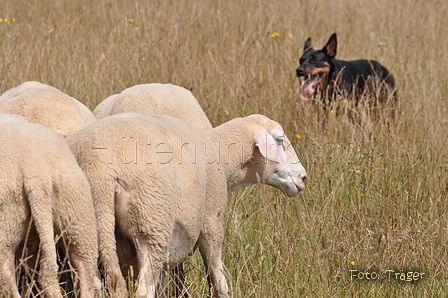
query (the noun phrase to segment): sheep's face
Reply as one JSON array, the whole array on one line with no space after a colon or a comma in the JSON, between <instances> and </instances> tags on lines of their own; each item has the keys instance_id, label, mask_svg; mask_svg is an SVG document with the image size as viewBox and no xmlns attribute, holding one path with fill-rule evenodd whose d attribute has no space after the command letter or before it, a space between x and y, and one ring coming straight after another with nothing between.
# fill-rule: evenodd
<instances>
[{"instance_id":1,"label":"sheep's face","mask_svg":"<svg viewBox=\"0 0 448 298\"><path fill-rule=\"evenodd\" d=\"M254 139L255 146L258 147L258 153L254 149L254 155L261 154L264 158L262 169L258 174L262 176L262 182L280 189L284 191L289 196L294 196L305 189L304 181L307 176L306 171L299 160L291 143L284 133L282 127L277 123L265 117L263 125L257 128Z\"/></svg>"}]
</instances>

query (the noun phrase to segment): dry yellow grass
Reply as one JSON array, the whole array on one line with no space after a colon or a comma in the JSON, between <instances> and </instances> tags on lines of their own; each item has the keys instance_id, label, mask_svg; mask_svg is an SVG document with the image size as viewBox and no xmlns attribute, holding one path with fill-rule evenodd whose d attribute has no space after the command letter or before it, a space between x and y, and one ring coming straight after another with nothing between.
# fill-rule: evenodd
<instances>
[{"instance_id":1,"label":"dry yellow grass","mask_svg":"<svg viewBox=\"0 0 448 298\"><path fill-rule=\"evenodd\" d=\"M3 0L0 9L0 49L1 93L28 80L37 80L60 89L93 108L103 99L133 85L152 82L173 83L192 90L214 126L238 116L260 113L280 122L293 140L309 175L307 190L296 198L287 198L278 191L262 186L248 188L230 196L226 219L225 259L232 297L446 297L447 269L448 123L448 7L444 1L385 1L350 0L334 1L258 1L254 0L136 1ZM311 36L315 47L322 47L332 32L337 32L339 44L337 58L345 60L367 58L378 60L394 74L398 87L399 101L396 118L390 127L365 119L358 125L350 121L347 116L330 114L325 129L318 120L315 103L300 101L298 94L300 83L295 72L305 39ZM352 281L348 271L353 268L366 271L402 270L425 272L425 280L411 283L394 280ZM206 296L207 289L199 258L188 260L187 277L193 296Z\"/></svg>"}]
</instances>

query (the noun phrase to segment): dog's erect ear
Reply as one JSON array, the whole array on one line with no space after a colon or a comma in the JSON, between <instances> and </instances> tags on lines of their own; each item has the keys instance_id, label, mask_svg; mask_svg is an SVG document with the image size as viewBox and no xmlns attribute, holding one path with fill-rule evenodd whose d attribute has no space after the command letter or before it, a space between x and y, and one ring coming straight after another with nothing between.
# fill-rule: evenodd
<instances>
[{"instance_id":1,"label":"dog's erect ear","mask_svg":"<svg viewBox=\"0 0 448 298\"><path fill-rule=\"evenodd\" d=\"M308 49L312 48L311 42L311 38L308 38L305 42L304 47L304 51L308 50Z\"/></svg>"},{"instance_id":2,"label":"dog's erect ear","mask_svg":"<svg viewBox=\"0 0 448 298\"><path fill-rule=\"evenodd\" d=\"M327 43L324 47L323 50L326 54L328 56L332 58L334 58L336 54L337 50L337 38L336 33L333 33Z\"/></svg>"}]
</instances>

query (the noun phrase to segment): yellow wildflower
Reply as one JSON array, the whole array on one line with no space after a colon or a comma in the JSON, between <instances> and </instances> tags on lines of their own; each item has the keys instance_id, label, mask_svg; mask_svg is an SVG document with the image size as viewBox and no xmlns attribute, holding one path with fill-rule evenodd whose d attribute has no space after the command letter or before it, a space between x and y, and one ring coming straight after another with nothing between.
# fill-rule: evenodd
<instances>
[{"instance_id":1,"label":"yellow wildflower","mask_svg":"<svg viewBox=\"0 0 448 298\"><path fill-rule=\"evenodd\" d=\"M136 27L133 29L138 30L139 30L139 27Z\"/></svg>"},{"instance_id":2,"label":"yellow wildflower","mask_svg":"<svg viewBox=\"0 0 448 298\"><path fill-rule=\"evenodd\" d=\"M274 32L271 36L273 38L275 38L279 36L279 33L278 32Z\"/></svg>"},{"instance_id":3,"label":"yellow wildflower","mask_svg":"<svg viewBox=\"0 0 448 298\"><path fill-rule=\"evenodd\" d=\"M290 33L288 36L289 39L292 39L293 37L292 33L291 35Z\"/></svg>"},{"instance_id":4,"label":"yellow wildflower","mask_svg":"<svg viewBox=\"0 0 448 298\"><path fill-rule=\"evenodd\" d=\"M350 262L350 263L353 267L356 263L357 262Z\"/></svg>"},{"instance_id":5,"label":"yellow wildflower","mask_svg":"<svg viewBox=\"0 0 448 298\"><path fill-rule=\"evenodd\" d=\"M15 22L17 20L14 18L13 17L12 22Z\"/></svg>"},{"instance_id":6,"label":"yellow wildflower","mask_svg":"<svg viewBox=\"0 0 448 298\"><path fill-rule=\"evenodd\" d=\"M303 138L302 137L300 134L296 134L296 138L299 139Z\"/></svg>"},{"instance_id":7,"label":"yellow wildflower","mask_svg":"<svg viewBox=\"0 0 448 298\"><path fill-rule=\"evenodd\" d=\"M4 21L2 20L4 19L0 18L0 23Z\"/></svg>"},{"instance_id":8,"label":"yellow wildflower","mask_svg":"<svg viewBox=\"0 0 448 298\"><path fill-rule=\"evenodd\" d=\"M239 103L239 106L242 107L243 105L243 103Z\"/></svg>"},{"instance_id":9,"label":"yellow wildflower","mask_svg":"<svg viewBox=\"0 0 448 298\"><path fill-rule=\"evenodd\" d=\"M134 19L133 20L132 18L128 20L130 24L131 23L134 23L135 22Z\"/></svg>"},{"instance_id":10,"label":"yellow wildflower","mask_svg":"<svg viewBox=\"0 0 448 298\"><path fill-rule=\"evenodd\" d=\"M330 114L334 114L334 110L330 110Z\"/></svg>"},{"instance_id":11,"label":"yellow wildflower","mask_svg":"<svg viewBox=\"0 0 448 298\"><path fill-rule=\"evenodd\" d=\"M23 43L21 43L20 46L23 47L26 45Z\"/></svg>"}]
</instances>

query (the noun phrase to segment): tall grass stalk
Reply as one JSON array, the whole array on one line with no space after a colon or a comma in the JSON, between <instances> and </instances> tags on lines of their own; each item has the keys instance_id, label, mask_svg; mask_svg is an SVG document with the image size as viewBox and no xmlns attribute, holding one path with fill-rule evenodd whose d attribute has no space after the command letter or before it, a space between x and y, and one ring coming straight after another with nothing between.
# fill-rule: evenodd
<instances>
[{"instance_id":1,"label":"tall grass stalk","mask_svg":"<svg viewBox=\"0 0 448 298\"><path fill-rule=\"evenodd\" d=\"M78 99L93 109L103 99L132 85L156 82L176 84L191 89L214 126L233 118L256 113L264 114L282 124L308 172L307 189L297 197L289 198L269 187L253 186L230 195L225 221L224 259L231 297L446 297L447 271L448 134L448 29L447 22L448 6L439 1L395 1L377 0L307 1L203 0L173 1L3 0L0 9L0 93L31 79L51 85ZM397 82L399 99L395 119L389 119L390 125L381 124L366 117L359 123L351 121L346 113L329 113L327 123L323 126L318 115L318 101L303 101L299 99L300 80L294 76L305 39L311 36L315 47L322 47L332 32L337 32L339 43L337 57L346 60L361 58L377 59L392 72ZM350 270L383 272L388 269L425 272L423 281L405 282L399 280L361 281L352 280ZM187 263L187 278L193 297L204 297L208 292L200 258L196 253ZM23 291L25 297L35 297L29 290L30 284Z\"/></svg>"}]
</instances>

